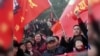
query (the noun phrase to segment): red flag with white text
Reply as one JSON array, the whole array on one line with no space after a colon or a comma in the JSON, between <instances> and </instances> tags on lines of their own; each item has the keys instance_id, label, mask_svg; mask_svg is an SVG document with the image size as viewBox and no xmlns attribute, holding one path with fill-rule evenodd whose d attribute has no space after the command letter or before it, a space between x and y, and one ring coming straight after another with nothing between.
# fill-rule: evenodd
<instances>
[{"instance_id":1,"label":"red flag with white text","mask_svg":"<svg viewBox=\"0 0 100 56\"><path fill-rule=\"evenodd\" d=\"M49 2L48 0L41 0L43 1L37 0L13 0L15 1L14 5L15 3L14 10L14 38L18 40L19 43L22 39L23 37L24 26L31 22L32 20L36 20L34 19L38 16L44 11L50 7Z\"/></svg>"},{"instance_id":2,"label":"red flag with white text","mask_svg":"<svg viewBox=\"0 0 100 56\"><path fill-rule=\"evenodd\" d=\"M86 0L70 0L69 3L65 9L60 19L61 24L63 29L68 37L72 37L73 35L73 31L72 33L73 29L73 26L78 24L78 20L76 18L75 13L77 10L80 14L81 18L83 21L84 22L86 22L88 18L88 1Z\"/></svg>"}]
</instances>

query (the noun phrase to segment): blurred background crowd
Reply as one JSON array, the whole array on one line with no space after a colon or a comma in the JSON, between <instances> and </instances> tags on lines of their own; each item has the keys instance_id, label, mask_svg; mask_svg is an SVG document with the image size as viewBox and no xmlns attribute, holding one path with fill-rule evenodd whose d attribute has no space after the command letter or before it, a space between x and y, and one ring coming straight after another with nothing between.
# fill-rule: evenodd
<instances>
[{"instance_id":1,"label":"blurred background crowd","mask_svg":"<svg viewBox=\"0 0 100 56\"><path fill-rule=\"evenodd\" d=\"M88 5L88 18L86 22L84 22L81 16L81 15L80 11L76 11L74 17L76 18L75 20L79 23L74 25L73 24L72 32L73 36L71 37L69 37L66 33L65 35L66 31L62 30L63 32L61 36L61 37L57 35L54 35L54 33L51 29L59 20L60 17L65 7L69 2L69 0L50 0L52 4L52 7L48 10L42 14L36 19L32 21L24 27L24 35L22 40L19 44L15 38L13 41L13 45L8 51L7 49L7 53L1 46L0 49L0 56L4 56L5 52L6 52L6 56L100 56L100 47L99 49L100 45L100 39L99 41L100 33L100 17L96 17L96 15L99 15L94 13L95 12L97 11L94 11L93 12L93 7L92 7L90 2ZM99 5L97 8L99 10L100 4ZM89 2L93 0L88 0ZM71 25L70 23L69 26ZM66 29L68 30L67 27ZM99 1L100 2L99 0L96 1ZM99 13L100 11L98 11Z\"/></svg>"}]
</instances>

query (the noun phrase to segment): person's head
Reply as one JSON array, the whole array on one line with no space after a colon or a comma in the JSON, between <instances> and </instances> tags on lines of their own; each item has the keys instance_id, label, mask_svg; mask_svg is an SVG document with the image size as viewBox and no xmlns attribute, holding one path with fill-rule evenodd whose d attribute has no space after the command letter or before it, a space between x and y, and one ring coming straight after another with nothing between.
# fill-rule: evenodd
<instances>
[{"instance_id":1,"label":"person's head","mask_svg":"<svg viewBox=\"0 0 100 56\"><path fill-rule=\"evenodd\" d=\"M26 43L21 43L20 42L19 47L24 53L26 49L25 44Z\"/></svg>"},{"instance_id":2,"label":"person's head","mask_svg":"<svg viewBox=\"0 0 100 56\"><path fill-rule=\"evenodd\" d=\"M74 36L81 35L81 30L79 26L80 25L74 25L73 28L73 34Z\"/></svg>"},{"instance_id":3,"label":"person's head","mask_svg":"<svg viewBox=\"0 0 100 56\"><path fill-rule=\"evenodd\" d=\"M46 39L47 49L50 50L54 50L56 48L57 44L56 39L53 37L49 37Z\"/></svg>"},{"instance_id":4,"label":"person's head","mask_svg":"<svg viewBox=\"0 0 100 56\"><path fill-rule=\"evenodd\" d=\"M42 35L39 33L36 34L34 39L36 43L40 43L42 40Z\"/></svg>"},{"instance_id":5,"label":"person's head","mask_svg":"<svg viewBox=\"0 0 100 56\"><path fill-rule=\"evenodd\" d=\"M14 55L16 55L18 51L19 43L18 42L14 40L13 43L13 49Z\"/></svg>"},{"instance_id":6,"label":"person's head","mask_svg":"<svg viewBox=\"0 0 100 56\"><path fill-rule=\"evenodd\" d=\"M26 44L26 49L32 49L33 46L31 41L27 41Z\"/></svg>"},{"instance_id":7,"label":"person's head","mask_svg":"<svg viewBox=\"0 0 100 56\"><path fill-rule=\"evenodd\" d=\"M80 40L76 40L75 43L75 49L78 51L82 51L86 48L85 47L82 41Z\"/></svg>"}]
</instances>

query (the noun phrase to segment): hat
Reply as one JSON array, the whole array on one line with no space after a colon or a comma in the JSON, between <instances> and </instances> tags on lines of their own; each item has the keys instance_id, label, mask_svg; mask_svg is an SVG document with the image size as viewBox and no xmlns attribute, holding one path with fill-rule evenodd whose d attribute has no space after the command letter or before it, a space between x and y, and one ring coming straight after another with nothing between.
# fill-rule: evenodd
<instances>
[{"instance_id":1,"label":"hat","mask_svg":"<svg viewBox=\"0 0 100 56\"><path fill-rule=\"evenodd\" d=\"M55 38L53 37L49 37L46 39L46 43L48 43L55 42Z\"/></svg>"}]
</instances>

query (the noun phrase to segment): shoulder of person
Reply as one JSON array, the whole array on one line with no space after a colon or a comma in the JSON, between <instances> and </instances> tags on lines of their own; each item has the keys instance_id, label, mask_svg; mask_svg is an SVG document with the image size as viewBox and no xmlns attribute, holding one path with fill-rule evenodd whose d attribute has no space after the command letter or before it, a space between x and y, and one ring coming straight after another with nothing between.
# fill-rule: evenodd
<instances>
[{"instance_id":1,"label":"shoulder of person","mask_svg":"<svg viewBox=\"0 0 100 56\"><path fill-rule=\"evenodd\" d=\"M67 49L65 47L61 46L58 47L61 49Z\"/></svg>"},{"instance_id":2,"label":"shoulder of person","mask_svg":"<svg viewBox=\"0 0 100 56\"><path fill-rule=\"evenodd\" d=\"M42 54L42 56L50 56L50 54L47 50L43 52L45 53Z\"/></svg>"}]
</instances>

